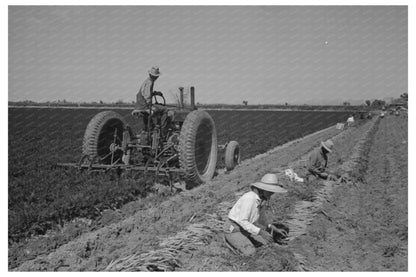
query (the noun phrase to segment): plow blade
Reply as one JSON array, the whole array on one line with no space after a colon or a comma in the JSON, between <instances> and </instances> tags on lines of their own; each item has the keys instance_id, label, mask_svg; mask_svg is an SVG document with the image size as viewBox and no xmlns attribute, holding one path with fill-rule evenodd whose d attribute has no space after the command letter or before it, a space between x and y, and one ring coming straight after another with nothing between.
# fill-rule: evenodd
<instances>
[{"instance_id":1,"label":"plow blade","mask_svg":"<svg viewBox=\"0 0 416 277\"><path fill-rule=\"evenodd\" d=\"M76 168L80 170L99 171L106 172L104 171L115 170L137 171L148 172L154 172L160 175L169 175L169 173L183 173L183 170L176 168L159 168L152 166L153 167L140 166L120 164L109 165L97 164L86 164L80 165L76 163L58 163L57 166L60 167L69 167Z\"/></svg>"}]
</instances>

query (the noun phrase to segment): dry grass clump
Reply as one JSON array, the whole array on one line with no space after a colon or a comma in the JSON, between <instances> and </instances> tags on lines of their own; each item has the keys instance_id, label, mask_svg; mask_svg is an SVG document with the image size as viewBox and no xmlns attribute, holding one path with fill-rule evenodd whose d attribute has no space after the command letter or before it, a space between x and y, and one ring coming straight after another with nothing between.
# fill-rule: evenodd
<instances>
[{"instance_id":1,"label":"dry grass clump","mask_svg":"<svg viewBox=\"0 0 416 277\"><path fill-rule=\"evenodd\" d=\"M113 261L106 267L105 271L174 271L176 268L182 266L178 258L180 252L188 253L189 252L196 249L196 246L208 244L215 234L223 231L225 227L225 222L219 214L209 214L204 216L204 223L195 223L187 226L185 230L176 234L175 236L165 238L159 245L159 249L143 253L138 253L122 258L117 259ZM231 203L226 202L219 205L219 211L223 212L228 210Z\"/></svg>"},{"instance_id":2,"label":"dry grass clump","mask_svg":"<svg viewBox=\"0 0 416 277\"><path fill-rule=\"evenodd\" d=\"M293 195L299 199L303 201L308 201L312 202L316 199L314 187L313 186L309 186L306 184L299 184L298 186L294 187L290 190L290 194Z\"/></svg>"}]
</instances>

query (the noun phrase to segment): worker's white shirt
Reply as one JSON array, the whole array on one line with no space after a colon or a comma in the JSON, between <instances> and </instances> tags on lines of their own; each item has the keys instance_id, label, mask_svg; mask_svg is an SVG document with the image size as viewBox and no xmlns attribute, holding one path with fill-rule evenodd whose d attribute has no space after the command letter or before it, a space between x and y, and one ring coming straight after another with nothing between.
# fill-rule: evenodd
<instances>
[{"instance_id":1,"label":"worker's white shirt","mask_svg":"<svg viewBox=\"0 0 416 277\"><path fill-rule=\"evenodd\" d=\"M243 228L251 234L258 235L260 231L260 228L252 224L258 220L260 215L259 212L260 211L261 199L255 192L251 191L246 193L238 200L229 213L228 217L232 220L237 223ZM231 225L230 231L232 231L234 227Z\"/></svg>"},{"instance_id":2,"label":"worker's white shirt","mask_svg":"<svg viewBox=\"0 0 416 277\"><path fill-rule=\"evenodd\" d=\"M349 117L347 120L348 123L353 123L354 121L354 117Z\"/></svg>"}]
</instances>

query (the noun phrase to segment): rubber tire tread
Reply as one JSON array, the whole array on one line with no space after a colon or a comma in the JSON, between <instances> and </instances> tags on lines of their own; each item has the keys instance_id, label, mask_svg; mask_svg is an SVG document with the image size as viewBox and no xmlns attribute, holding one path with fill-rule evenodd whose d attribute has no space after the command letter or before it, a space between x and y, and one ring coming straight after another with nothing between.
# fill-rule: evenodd
<instances>
[{"instance_id":1,"label":"rubber tire tread","mask_svg":"<svg viewBox=\"0 0 416 277\"><path fill-rule=\"evenodd\" d=\"M195 110L187 115L181 129L179 140L179 159L181 168L184 170L184 175L186 183L191 185L204 183L212 179L215 172L217 160L217 133L214 121L208 113L202 110ZM197 132L198 128L203 121L209 124L212 131L211 134L211 150L209 159L207 163L208 165L206 171L201 174L198 171L196 162L195 145Z\"/></svg>"},{"instance_id":2,"label":"rubber tire tread","mask_svg":"<svg viewBox=\"0 0 416 277\"><path fill-rule=\"evenodd\" d=\"M229 171L230 171L235 168L236 165L240 163L240 158L241 154L239 145L237 141L230 141L227 145L225 153L225 162L226 170ZM236 150L237 148L239 152L239 157L237 163L234 162L234 154Z\"/></svg>"},{"instance_id":3,"label":"rubber tire tread","mask_svg":"<svg viewBox=\"0 0 416 277\"><path fill-rule=\"evenodd\" d=\"M107 123L108 121L116 119L120 121L123 125L123 129L126 125L126 121L121 115L116 112L112 111L104 111L97 114L92 118L87 126L86 130L84 134L83 142L82 147L82 154L87 156L94 157L98 155L98 140L103 128Z\"/></svg>"}]
</instances>

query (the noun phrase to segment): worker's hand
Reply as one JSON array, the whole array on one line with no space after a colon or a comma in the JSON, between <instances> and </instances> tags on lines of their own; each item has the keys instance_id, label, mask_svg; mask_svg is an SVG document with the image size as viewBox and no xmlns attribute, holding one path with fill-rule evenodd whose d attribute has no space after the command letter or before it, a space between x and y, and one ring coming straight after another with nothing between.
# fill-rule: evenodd
<instances>
[{"instance_id":1,"label":"worker's hand","mask_svg":"<svg viewBox=\"0 0 416 277\"><path fill-rule=\"evenodd\" d=\"M287 238L288 236L288 232L287 234L286 230L275 227L277 226L271 225L270 227L272 235L274 233L281 234L279 235L283 238Z\"/></svg>"},{"instance_id":2,"label":"worker's hand","mask_svg":"<svg viewBox=\"0 0 416 277\"><path fill-rule=\"evenodd\" d=\"M271 234L262 229L261 228L259 234L267 243L271 244L269 243L273 243L273 238Z\"/></svg>"}]
</instances>

